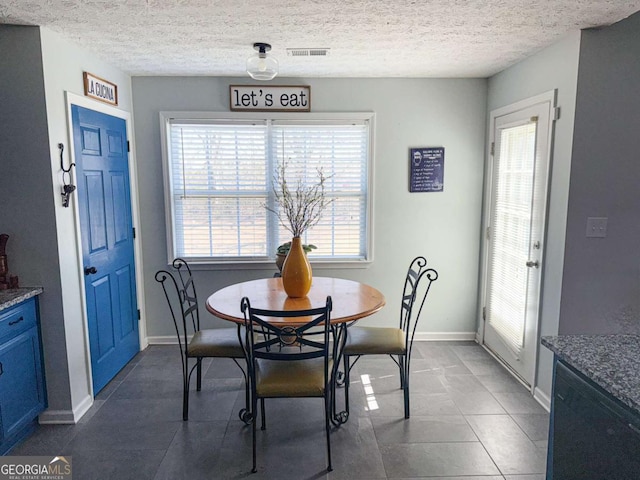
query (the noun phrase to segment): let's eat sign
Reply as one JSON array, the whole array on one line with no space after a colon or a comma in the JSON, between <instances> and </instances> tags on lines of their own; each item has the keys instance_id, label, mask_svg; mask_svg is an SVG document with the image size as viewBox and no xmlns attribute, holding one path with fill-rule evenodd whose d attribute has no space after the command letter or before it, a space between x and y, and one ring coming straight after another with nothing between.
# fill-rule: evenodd
<instances>
[{"instance_id":1,"label":"let's eat sign","mask_svg":"<svg viewBox=\"0 0 640 480\"><path fill-rule=\"evenodd\" d=\"M230 85L230 111L278 111L282 112L289 111L310 112L310 86L271 86Z\"/></svg>"}]
</instances>

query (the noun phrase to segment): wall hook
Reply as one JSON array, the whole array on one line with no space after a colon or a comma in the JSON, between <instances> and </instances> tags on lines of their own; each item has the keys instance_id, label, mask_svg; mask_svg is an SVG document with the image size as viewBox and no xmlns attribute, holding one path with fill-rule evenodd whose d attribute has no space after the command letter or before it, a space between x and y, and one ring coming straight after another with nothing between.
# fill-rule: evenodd
<instances>
[{"instance_id":1,"label":"wall hook","mask_svg":"<svg viewBox=\"0 0 640 480\"><path fill-rule=\"evenodd\" d=\"M68 169L65 169L64 166L63 157L64 147L63 143L58 143L58 147L60 152L60 164L61 168L64 173L70 173L71 169L75 166L75 162L70 164Z\"/></svg>"},{"instance_id":2,"label":"wall hook","mask_svg":"<svg viewBox=\"0 0 640 480\"><path fill-rule=\"evenodd\" d=\"M76 189L76 186L71 183L71 170L75 165L75 163L71 163L67 169L64 166L63 157L64 147L63 143L59 143L58 146L60 153L60 165L63 172L63 189L61 194L63 198L62 207L69 207L69 197L72 192ZM67 183L67 179L69 180Z\"/></svg>"}]
</instances>

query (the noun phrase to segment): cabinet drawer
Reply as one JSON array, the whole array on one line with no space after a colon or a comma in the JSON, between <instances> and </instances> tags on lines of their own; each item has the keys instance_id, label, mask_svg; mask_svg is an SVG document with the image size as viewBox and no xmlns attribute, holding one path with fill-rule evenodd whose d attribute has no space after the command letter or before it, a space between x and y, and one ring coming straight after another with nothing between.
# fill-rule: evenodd
<instances>
[{"instance_id":1,"label":"cabinet drawer","mask_svg":"<svg viewBox=\"0 0 640 480\"><path fill-rule=\"evenodd\" d=\"M0 342L29 329L36 324L36 318L35 299L32 298L20 304L0 312Z\"/></svg>"}]
</instances>

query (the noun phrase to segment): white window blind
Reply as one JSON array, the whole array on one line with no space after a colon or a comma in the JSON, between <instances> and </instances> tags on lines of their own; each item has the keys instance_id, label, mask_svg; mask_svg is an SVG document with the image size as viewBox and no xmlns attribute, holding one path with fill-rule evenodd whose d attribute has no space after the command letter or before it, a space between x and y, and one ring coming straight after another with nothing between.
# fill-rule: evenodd
<instances>
[{"instance_id":1,"label":"white window blind","mask_svg":"<svg viewBox=\"0 0 640 480\"><path fill-rule=\"evenodd\" d=\"M326 196L333 201L324 213L320 222L306 233L302 243L312 243L318 247L314 254L336 258L349 258L364 259L366 255L367 199L367 178L368 136L367 125L360 124L336 126L332 125L289 125L275 123L273 130L273 152L276 162L287 162L287 172L291 179L303 178L312 183L318 182L318 168L329 178L326 184ZM290 235L281 225L279 229L278 242L287 240Z\"/></svg>"},{"instance_id":2,"label":"white window blind","mask_svg":"<svg viewBox=\"0 0 640 480\"><path fill-rule=\"evenodd\" d=\"M316 183L318 179L317 169L321 168L326 178L326 196L333 200L318 225L306 232L303 243L311 243L319 247L312 253L316 260L363 260L368 259L370 130L369 122L361 120L339 121L293 121L274 118L246 121L169 118L166 127L166 169L168 173L166 197L170 212L168 237L172 240L169 256L181 256L196 261L262 261L274 258L276 246L291 239L291 234L282 227L274 214L266 210L265 205L273 206L272 181L277 167L285 161L288 180L294 182L301 177L305 182Z\"/></svg>"},{"instance_id":3,"label":"white window blind","mask_svg":"<svg viewBox=\"0 0 640 480\"><path fill-rule=\"evenodd\" d=\"M494 172L495 198L493 202L491 237L492 246L489 260L491 291L487 305L489 322L500 336L507 347L518 357L523 346L529 271L526 264L528 258L531 233L531 208L533 197L533 185L532 181L535 163L536 122L500 129L496 140L496 150L498 158Z\"/></svg>"}]
</instances>

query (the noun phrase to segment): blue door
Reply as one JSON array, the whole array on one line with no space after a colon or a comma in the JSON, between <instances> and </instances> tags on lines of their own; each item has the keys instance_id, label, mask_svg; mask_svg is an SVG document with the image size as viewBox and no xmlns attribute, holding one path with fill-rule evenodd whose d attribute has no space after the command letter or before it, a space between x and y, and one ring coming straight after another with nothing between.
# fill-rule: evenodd
<instances>
[{"instance_id":1,"label":"blue door","mask_svg":"<svg viewBox=\"0 0 640 480\"><path fill-rule=\"evenodd\" d=\"M125 120L77 106L72 104L72 118L83 256L83 261L94 395L98 393L128 362L139 351L138 316L135 276L133 230L130 199L128 153Z\"/></svg>"}]
</instances>

